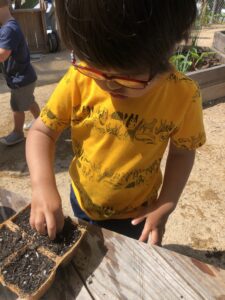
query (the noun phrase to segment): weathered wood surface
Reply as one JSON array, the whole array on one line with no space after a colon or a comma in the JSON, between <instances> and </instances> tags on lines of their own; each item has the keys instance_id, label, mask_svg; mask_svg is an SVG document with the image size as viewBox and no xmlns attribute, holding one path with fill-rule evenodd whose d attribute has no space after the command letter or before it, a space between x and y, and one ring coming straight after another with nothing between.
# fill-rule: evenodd
<instances>
[{"instance_id":1,"label":"weathered wood surface","mask_svg":"<svg viewBox=\"0 0 225 300\"><path fill-rule=\"evenodd\" d=\"M206 102L210 100L214 100L225 96L225 64L222 65L213 67L208 69L191 72L187 74L190 77L198 83L202 92L203 102Z\"/></svg>"},{"instance_id":2,"label":"weathered wood surface","mask_svg":"<svg viewBox=\"0 0 225 300\"><path fill-rule=\"evenodd\" d=\"M183 256L159 247L150 247L147 245L111 232L90 227L88 238L84 240L75 257L74 262L81 276L87 283L89 290L95 299L104 299L105 295L111 299L206 299L225 299L225 271L210 266L191 258Z\"/></svg>"},{"instance_id":3,"label":"weathered wood surface","mask_svg":"<svg viewBox=\"0 0 225 300\"><path fill-rule=\"evenodd\" d=\"M178 299L212 299L221 300L225 299L225 271L159 247L151 247L147 245L111 232L107 230L103 230L89 225L88 227L89 233L83 241L71 263L66 267L58 272L54 284L48 292L43 298L45 300L57 300L66 299L71 300L76 299L83 300L108 298L114 300L132 299L137 300L141 299L148 300L154 299L158 300L163 299L173 300ZM9 212L12 207L15 211L22 207L27 202L14 194L0 191L0 207L5 205L5 208L0 210L0 215L8 215L2 210ZM7 289L0 287L0 300L16 299Z\"/></svg>"},{"instance_id":4,"label":"weathered wood surface","mask_svg":"<svg viewBox=\"0 0 225 300\"><path fill-rule=\"evenodd\" d=\"M45 15L45 11L40 9L19 9L17 10L13 10L12 13L13 17L17 20L20 25L31 53L44 53L49 52L48 45L47 31L46 26Z\"/></svg>"},{"instance_id":5,"label":"weathered wood surface","mask_svg":"<svg viewBox=\"0 0 225 300\"><path fill-rule=\"evenodd\" d=\"M220 51L220 52L225 53L225 31L218 31L214 33L213 47Z\"/></svg>"}]
</instances>

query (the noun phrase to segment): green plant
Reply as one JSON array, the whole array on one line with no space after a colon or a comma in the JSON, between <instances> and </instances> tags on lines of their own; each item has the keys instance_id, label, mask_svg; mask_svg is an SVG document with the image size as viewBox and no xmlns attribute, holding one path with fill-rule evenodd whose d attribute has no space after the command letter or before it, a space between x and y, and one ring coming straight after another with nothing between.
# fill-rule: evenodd
<instances>
[{"instance_id":1,"label":"green plant","mask_svg":"<svg viewBox=\"0 0 225 300\"><path fill-rule=\"evenodd\" d=\"M39 2L38 0L26 0L22 6L20 7L24 9L34 8Z\"/></svg>"},{"instance_id":2,"label":"green plant","mask_svg":"<svg viewBox=\"0 0 225 300\"><path fill-rule=\"evenodd\" d=\"M178 70L184 73L188 72L189 71L193 71L197 69L202 65L204 64L205 60L209 59L215 56L215 52L208 51L202 52L199 51L197 47L192 47L189 49L185 51L183 47L180 47L177 52L171 58L171 62L176 68Z\"/></svg>"},{"instance_id":3,"label":"green plant","mask_svg":"<svg viewBox=\"0 0 225 300\"><path fill-rule=\"evenodd\" d=\"M171 62L176 68L178 70L184 73L188 72L190 68L191 64L192 66L192 61L189 60L189 51L186 55L179 53L176 54L171 57Z\"/></svg>"}]
</instances>

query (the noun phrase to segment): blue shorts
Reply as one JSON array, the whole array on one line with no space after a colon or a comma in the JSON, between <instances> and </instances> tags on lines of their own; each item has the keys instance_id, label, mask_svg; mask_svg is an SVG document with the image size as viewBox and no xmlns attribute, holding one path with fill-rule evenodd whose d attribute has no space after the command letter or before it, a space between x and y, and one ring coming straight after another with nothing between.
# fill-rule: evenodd
<instances>
[{"instance_id":1,"label":"blue shorts","mask_svg":"<svg viewBox=\"0 0 225 300\"><path fill-rule=\"evenodd\" d=\"M100 221L91 220L80 207L77 200L72 187L71 186L70 199L71 204L75 216L92 224L118 233L129 237L138 240L141 235L142 231L144 227L145 221L144 221L139 224L135 226L131 224L132 219L112 219L108 220Z\"/></svg>"}]
</instances>

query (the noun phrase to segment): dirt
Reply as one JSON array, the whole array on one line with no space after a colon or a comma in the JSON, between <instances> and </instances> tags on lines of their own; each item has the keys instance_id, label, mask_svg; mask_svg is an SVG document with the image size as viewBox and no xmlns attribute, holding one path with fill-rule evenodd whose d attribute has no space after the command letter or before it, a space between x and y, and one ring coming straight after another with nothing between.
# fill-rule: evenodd
<instances>
[{"instance_id":1,"label":"dirt","mask_svg":"<svg viewBox=\"0 0 225 300\"><path fill-rule=\"evenodd\" d=\"M46 234L46 236L38 234L35 230L32 229L29 223L30 211L29 207L27 209L18 215L13 221L16 225L23 229L34 241L34 243L38 246L43 246L54 252L57 255L62 256L74 245L81 235L81 233L77 226L78 225L73 224L70 218L66 218L62 232L57 234L55 239L52 242Z\"/></svg>"},{"instance_id":2,"label":"dirt","mask_svg":"<svg viewBox=\"0 0 225 300\"><path fill-rule=\"evenodd\" d=\"M22 234L18 231L14 232L5 226L3 226L0 230L0 267L3 260L11 254L20 249L25 245L25 241L22 238Z\"/></svg>"},{"instance_id":3,"label":"dirt","mask_svg":"<svg viewBox=\"0 0 225 300\"><path fill-rule=\"evenodd\" d=\"M60 256L66 255L70 249L79 239L81 235L78 225L73 223L69 217L65 218L64 226L62 232L58 233L55 239L52 242L47 235L41 235L32 229L29 223L30 207L28 207L10 220L19 227L15 232L11 230L4 224L0 229L0 275L3 277L6 284L11 284L17 287L17 292L27 294L31 294L38 290L41 286L48 278L56 264L49 256L52 258L52 254ZM42 248L40 247L44 247L44 254L40 252Z\"/></svg>"},{"instance_id":4,"label":"dirt","mask_svg":"<svg viewBox=\"0 0 225 300\"><path fill-rule=\"evenodd\" d=\"M205 145L197 150L196 162L189 180L176 209L169 219L163 241L163 246L169 249L201 260L205 262L212 263L225 269L225 233L224 229L225 223L224 219L225 205L225 171L224 167L225 159L225 99L221 99L217 105L211 106L204 109L204 121L207 134L207 141ZM27 165L25 160L24 142L14 147L6 147L0 144L0 188L11 191L31 199L31 189L29 175ZM35 91L37 101L41 107L45 104L47 100L56 86L57 82L69 65L67 52L64 52L45 56L34 64L39 74L39 85ZM72 158L72 150L69 132L65 133L58 142L55 168L57 185L62 198L64 213L73 216L69 201L70 185L70 180L68 172L69 164ZM12 129L12 120L9 105L9 94L3 80L0 79L1 116L0 121L0 136L7 134ZM200 36L199 44L207 47L212 45L212 33L217 30L221 30L221 25L215 28L207 29ZM212 255L218 251L222 254L217 258ZM26 119L31 121L31 116L27 114ZM207 257L207 253L211 253L211 257ZM165 166L165 157L163 161L163 166Z\"/></svg>"},{"instance_id":5,"label":"dirt","mask_svg":"<svg viewBox=\"0 0 225 300\"><path fill-rule=\"evenodd\" d=\"M16 285L19 289L25 293L30 294L34 292L40 288L40 287L46 280L56 264L50 259L37 251L32 249L28 249L23 253L19 256L14 259L11 263L5 266L2 270L2 272L5 282L11 284Z\"/></svg>"}]
</instances>

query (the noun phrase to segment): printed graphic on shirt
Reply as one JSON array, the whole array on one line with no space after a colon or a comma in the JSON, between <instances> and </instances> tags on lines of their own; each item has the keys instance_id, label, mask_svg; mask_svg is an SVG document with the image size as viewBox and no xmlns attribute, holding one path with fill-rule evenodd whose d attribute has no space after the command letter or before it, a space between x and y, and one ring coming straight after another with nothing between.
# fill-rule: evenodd
<instances>
[{"instance_id":1,"label":"printed graphic on shirt","mask_svg":"<svg viewBox=\"0 0 225 300\"><path fill-rule=\"evenodd\" d=\"M83 125L88 127L90 126L94 128L98 133L103 135L107 134L112 135L116 137L120 140L134 140L148 144L155 144L157 140L164 141L168 140L170 135L175 128L175 124L170 121L162 120L158 122L157 119L154 119L149 122L147 122L137 114L133 113L129 113L117 111L110 114L107 108L95 108L87 106L83 106L79 107L76 107L72 110L75 115L72 120L73 127L82 122L83 122Z\"/></svg>"},{"instance_id":2,"label":"printed graphic on shirt","mask_svg":"<svg viewBox=\"0 0 225 300\"><path fill-rule=\"evenodd\" d=\"M173 141L173 142L177 147L189 150L194 149L198 148L196 147L200 147L204 144L206 137L206 136L204 132L200 132L198 136L192 136L189 138L180 138L176 141Z\"/></svg>"},{"instance_id":3,"label":"printed graphic on shirt","mask_svg":"<svg viewBox=\"0 0 225 300\"><path fill-rule=\"evenodd\" d=\"M117 217L124 214L125 213L133 212L134 208L137 212L136 206L135 208L134 202L132 206L132 204L127 205L124 209L120 210L117 210L111 206L109 206L99 205L94 203L78 180L75 180L74 183L79 192L80 195L82 200L82 204L86 211L93 215L97 216L102 219L112 218L116 215ZM151 193L145 200L141 205L139 208L139 210L144 208L145 209L150 206L153 202L157 200L158 186L154 186L152 189Z\"/></svg>"},{"instance_id":4,"label":"printed graphic on shirt","mask_svg":"<svg viewBox=\"0 0 225 300\"><path fill-rule=\"evenodd\" d=\"M77 159L77 165L80 170L81 174L87 179L85 180L93 181L98 183L103 182L107 183L113 189L127 189L134 188L140 185L147 185L150 181L152 176L159 172L160 165L161 159L156 160L145 168L135 169L128 172L127 173L114 171L113 168L109 168L103 171L102 170L102 166L99 164L91 162L79 143L80 142L75 142L76 147L74 149Z\"/></svg>"},{"instance_id":5,"label":"printed graphic on shirt","mask_svg":"<svg viewBox=\"0 0 225 300\"><path fill-rule=\"evenodd\" d=\"M42 120L47 126L53 130L59 131L69 126L70 125L69 122L64 121L58 118L48 107L49 106L45 106L42 110L40 116Z\"/></svg>"}]
</instances>

